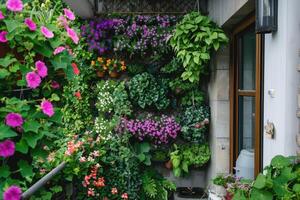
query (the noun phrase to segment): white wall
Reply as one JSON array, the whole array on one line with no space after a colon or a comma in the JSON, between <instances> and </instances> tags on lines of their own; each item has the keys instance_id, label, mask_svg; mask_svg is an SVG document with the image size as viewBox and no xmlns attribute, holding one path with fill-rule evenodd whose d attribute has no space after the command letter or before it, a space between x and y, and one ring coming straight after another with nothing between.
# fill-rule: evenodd
<instances>
[{"instance_id":1,"label":"white wall","mask_svg":"<svg viewBox=\"0 0 300 200\"><path fill-rule=\"evenodd\" d=\"M266 124L267 120L273 122L276 130L274 139L268 139L264 134L263 153L263 162L264 166L268 164L273 157L278 154L289 155L294 155L297 149L295 139L298 132L298 120L296 116L297 102L297 93L299 85L299 74L296 70L299 63L300 64L299 54L300 44L300 18L299 16L300 0L279 0L278 5L278 31L274 34L265 34L265 54L264 71L265 75L264 88L264 124ZM268 90L273 89L275 90L275 97L273 98L268 94Z\"/></svg>"}]
</instances>

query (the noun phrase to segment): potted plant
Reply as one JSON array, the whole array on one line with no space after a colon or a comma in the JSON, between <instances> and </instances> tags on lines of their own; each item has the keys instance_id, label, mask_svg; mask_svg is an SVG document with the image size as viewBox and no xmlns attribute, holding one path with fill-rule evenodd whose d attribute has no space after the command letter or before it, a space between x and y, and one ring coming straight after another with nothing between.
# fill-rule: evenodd
<instances>
[{"instance_id":1,"label":"potted plant","mask_svg":"<svg viewBox=\"0 0 300 200\"><path fill-rule=\"evenodd\" d=\"M109 73L109 76L112 78L118 78L120 76L120 72L124 71L126 70L126 66L124 61L121 61L117 59L107 59L106 61L106 65L108 69Z\"/></svg>"},{"instance_id":2,"label":"potted plant","mask_svg":"<svg viewBox=\"0 0 300 200\"><path fill-rule=\"evenodd\" d=\"M105 71L106 73L107 68L104 62L104 59L102 57L98 57L96 61L92 60L91 62L91 66L95 68L96 72L96 74L99 78L103 78L105 75Z\"/></svg>"}]
</instances>

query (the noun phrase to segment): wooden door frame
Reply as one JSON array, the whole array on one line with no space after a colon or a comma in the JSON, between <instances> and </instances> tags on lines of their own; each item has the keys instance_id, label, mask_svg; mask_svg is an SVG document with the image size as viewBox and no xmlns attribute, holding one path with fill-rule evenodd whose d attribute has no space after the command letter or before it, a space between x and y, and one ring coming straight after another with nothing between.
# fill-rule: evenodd
<instances>
[{"instance_id":1,"label":"wooden door frame","mask_svg":"<svg viewBox=\"0 0 300 200\"><path fill-rule=\"evenodd\" d=\"M241 22L233 31L231 37L231 46L230 50L231 54L230 61L230 68L229 72L230 80L230 90L229 88L230 96L230 169L232 173L238 154L237 150L238 148L238 138L236 135L238 129L237 122L238 119L237 98L238 87L237 82L238 76L237 72L238 66L236 40L238 34L244 31L248 28L255 23L255 16L256 15L252 14ZM261 120L262 114L262 108L261 104L262 98L262 72L262 38L261 34L256 34L256 85L255 91L247 91L239 92L251 96L255 97L255 146L254 144L255 151L255 170L254 174L257 175L261 171L262 161L262 150L261 146L262 142L262 135L261 130L262 124Z\"/></svg>"}]
</instances>

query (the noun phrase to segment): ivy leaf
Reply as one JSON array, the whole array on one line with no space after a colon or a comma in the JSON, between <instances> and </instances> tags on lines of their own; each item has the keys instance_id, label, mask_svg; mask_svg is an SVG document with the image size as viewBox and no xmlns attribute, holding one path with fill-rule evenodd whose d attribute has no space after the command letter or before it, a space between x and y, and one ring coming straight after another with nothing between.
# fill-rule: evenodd
<instances>
[{"instance_id":1,"label":"ivy leaf","mask_svg":"<svg viewBox=\"0 0 300 200\"><path fill-rule=\"evenodd\" d=\"M0 170L1 174L0 172L0 178L5 178L9 177L10 173L11 175L9 167L6 165L3 166L0 166Z\"/></svg>"},{"instance_id":2,"label":"ivy leaf","mask_svg":"<svg viewBox=\"0 0 300 200\"><path fill-rule=\"evenodd\" d=\"M0 140L2 140L8 138L14 137L17 136L17 133L12 130L11 129L11 128L3 124L1 125L0 126Z\"/></svg>"},{"instance_id":3,"label":"ivy leaf","mask_svg":"<svg viewBox=\"0 0 300 200\"><path fill-rule=\"evenodd\" d=\"M27 132L31 132L29 131L36 133L38 133L38 129L42 126L36 121L32 120L28 121L26 121L23 126L24 131Z\"/></svg>"},{"instance_id":4,"label":"ivy leaf","mask_svg":"<svg viewBox=\"0 0 300 200\"><path fill-rule=\"evenodd\" d=\"M33 171L31 165L29 165L27 161L23 160L20 160L18 163L18 164L20 171L21 175L25 178L25 177L29 177L33 176Z\"/></svg>"},{"instance_id":5,"label":"ivy leaf","mask_svg":"<svg viewBox=\"0 0 300 200\"><path fill-rule=\"evenodd\" d=\"M21 139L20 141L16 143L16 151L20 152L24 154L27 154L28 153L28 149L29 149L28 145L24 139Z\"/></svg>"}]
</instances>

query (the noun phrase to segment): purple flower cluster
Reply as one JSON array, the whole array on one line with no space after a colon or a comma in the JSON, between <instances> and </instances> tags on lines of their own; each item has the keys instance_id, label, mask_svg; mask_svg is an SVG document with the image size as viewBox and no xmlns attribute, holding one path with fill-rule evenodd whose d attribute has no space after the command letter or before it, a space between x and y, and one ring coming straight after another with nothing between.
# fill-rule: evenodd
<instances>
[{"instance_id":1,"label":"purple flower cluster","mask_svg":"<svg viewBox=\"0 0 300 200\"><path fill-rule=\"evenodd\" d=\"M129 132L136 137L141 141L148 139L156 144L168 144L171 140L176 138L178 134L181 130L181 126L175 121L174 117L170 117L166 116L163 115L159 120L156 120L149 117L145 119L141 120L136 119L134 120L128 120L124 118L122 119L118 130L120 131L125 130Z\"/></svg>"},{"instance_id":2,"label":"purple flower cluster","mask_svg":"<svg viewBox=\"0 0 300 200\"><path fill-rule=\"evenodd\" d=\"M89 21L89 24L81 26L81 32L82 36L86 38L89 47L89 51L93 51L93 50L97 51L100 55L104 53L109 50L112 50L112 38L114 35L114 28L120 23L118 19L97 19Z\"/></svg>"},{"instance_id":3,"label":"purple flower cluster","mask_svg":"<svg viewBox=\"0 0 300 200\"><path fill-rule=\"evenodd\" d=\"M111 19L99 19L91 20L88 24L81 27L82 36L86 38L90 51L96 50L100 55L109 51L126 52L133 54L145 55L150 53L157 54L166 49L166 42L170 36L173 29L176 23L176 17L172 16L147 16L140 15L132 17L130 16Z\"/></svg>"}]
</instances>

